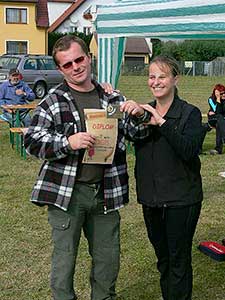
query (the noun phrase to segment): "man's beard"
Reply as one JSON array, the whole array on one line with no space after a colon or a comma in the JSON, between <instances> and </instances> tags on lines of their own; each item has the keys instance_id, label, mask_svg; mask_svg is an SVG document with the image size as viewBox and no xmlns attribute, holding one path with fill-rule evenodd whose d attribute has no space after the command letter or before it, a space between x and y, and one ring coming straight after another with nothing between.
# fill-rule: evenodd
<instances>
[{"instance_id":1,"label":"man's beard","mask_svg":"<svg viewBox=\"0 0 225 300\"><path fill-rule=\"evenodd\" d=\"M17 85L19 83L19 79L11 79L10 81L11 85Z\"/></svg>"}]
</instances>

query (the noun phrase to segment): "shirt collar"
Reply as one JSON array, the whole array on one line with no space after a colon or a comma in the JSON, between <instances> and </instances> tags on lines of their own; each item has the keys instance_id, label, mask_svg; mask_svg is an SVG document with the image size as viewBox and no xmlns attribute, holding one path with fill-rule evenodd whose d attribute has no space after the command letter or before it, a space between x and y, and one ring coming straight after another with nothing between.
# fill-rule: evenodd
<instances>
[{"instance_id":1,"label":"shirt collar","mask_svg":"<svg viewBox=\"0 0 225 300\"><path fill-rule=\"evenodd\" d=\"M167 113L166 112L166 116L167 118L176 119L180 118L182 113L182 106L180 104L180 98L179 100L178 96L175 96L173 101Z\"/></svg>"},{"instance_id":2,"label":"shirt collar","mask_svg":"<svg viewBox=\"0 0 225 300\"><path fill-rule=\"evenodd\" d=\"M182 108L180 104L180 100L178 96L175 96L171 105L168 111L165 116L167 118L176 119L180 118L182 112ZM156 100L155 100L149 104L153 106L154 107L156 107Z\"/></svg>"}]
</instances>

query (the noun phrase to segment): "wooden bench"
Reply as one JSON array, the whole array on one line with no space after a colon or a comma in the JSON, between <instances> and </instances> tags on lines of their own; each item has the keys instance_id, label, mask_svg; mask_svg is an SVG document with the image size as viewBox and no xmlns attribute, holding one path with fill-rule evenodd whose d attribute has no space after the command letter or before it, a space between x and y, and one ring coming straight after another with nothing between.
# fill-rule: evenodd
<instances>
[{"instance_id":1,"label":"wooden bench","mask_svg":"<svg viewBox=\"0 0 225 300\"><path fill-rule=\"evenodd\" d=\"M6 121L2 119L0 119L0 125L3 124L1 125L6 125L10 126L10 124ZM11 132L10 134L10 137L9 138L11 143Z\"/></svg>"},{"instance_id":2,"label":"wooden bench","mask_svg":"<svg viewBox=\"0 0 225 300\"><path fill-rule=\"evenodd\" d=\"M8 124L8 122L1 119L0 120L0 124Z\"/></svg>"},{"instance_id":3,"label":"wooden bench","mask_svg":"<svg viewBox=\"0 0 225 300\"><path fill-rule=\"evenodd\" d=\"M11 127L10 130L11 134L17 134L16 141L16 149L19 153L19 148L20 150L20 155L24 158L26 158L26 152L24 146L24 136L28 130L28 128L22 127ZM14 144L14 142L12 145L13 148Z\"/></svg>"},{"instance_id":4,"label":"wooden bench","mask_svg":"<svg viewBox=\"0 0 225 300\"><path fill-rule=\"evenodd\" d=\"M15 133L24 134L22 135L26 134L27 130L28 132L28 128L22 127L13 127L9 129L11 130L10 131L13 133Z\"/></svg>"}]
</instances>

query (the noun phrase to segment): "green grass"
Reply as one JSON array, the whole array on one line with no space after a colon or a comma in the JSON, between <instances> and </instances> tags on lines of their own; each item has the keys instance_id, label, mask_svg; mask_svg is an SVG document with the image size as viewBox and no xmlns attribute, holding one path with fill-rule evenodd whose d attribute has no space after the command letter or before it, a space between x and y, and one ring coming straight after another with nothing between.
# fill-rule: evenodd
<instances>
[{"instance_id":1,"label":"green grass","mask_svg":"<svg viewBox=\"0 0 225 300\"><path fill-rule=\"evenodd\" d=\"M0 300L51 300L51 294L49 286L50 261L52 248L51 241L51 234L47 219L46 208L40 208L30 203L29 199L33 184L37 175L41 162L36 159L28 157L27 160L22 159L9 145L8 127L0 123L0 159L1 163L0 174L0 242ZM200 241L207 240L221 241L225 236L224 226L225 222L225 203L224 199L225 179L218 176L218 172L225 170L224 155L219 156L201 155L204 199L201 215L193 242L193 265L194 277L193 300L223 300L225 287L224 278L225 262L216 262L200 252L197 248ZM159 276L156 267L156 259L152 248L147 238L140 205L136 204L135 185L133 174L134 160L133 154L128 155L130 182L130 204L120 211L121 215L121 268L117 285L119 300L156 300L160 299ZM89 273L90 261L85 240L82 236L77 264L76 281L77 292L80 300L89 300ZM144 78L133 77L121 78L120 89L129 97L140 99L150 99L148 90L144 90ZM215 133L214 130L207 134L203 150L205 152L214 147ZM194 96L198 93L192 88L195 83L198 88L197 79L192 78L188 85ZM201 96L201 100L206 102L209 92ZM135 86L139 89L135 95L131 91ZM207 83L207 90L210 91L213 84ZM180 94L185 93L180 86ZM193 102L194 98L185 98Z\"/></svg>"},{"instance_id":2,"label":"green grass","mask_svg":"<svg viewBox=\"0 0 225 300\"><path fill-rule=\"evenodd\" d=\"M225 84L225 80L224 77L214 77L198 76L194 77L186 76L181 76L178 83L178 87L179 95L185 100L198 106L203 113L207 113L208 109L208 105L207 98L211 95L214 85L218 83L221 83ZM127 99L131 99L136 101L145 103L151 101L152 97L147 84L148 76L122 76L120 80L118 88L126 95Z\"/></svg>"}]
</instances>

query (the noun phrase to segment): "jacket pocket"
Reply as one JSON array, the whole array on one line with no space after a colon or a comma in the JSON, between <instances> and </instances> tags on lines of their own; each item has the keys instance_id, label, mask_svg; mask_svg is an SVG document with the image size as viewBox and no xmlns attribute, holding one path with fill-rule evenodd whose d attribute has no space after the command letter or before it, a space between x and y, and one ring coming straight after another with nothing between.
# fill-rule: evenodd
<instances>
[{"instance_id":1,"label":"jacket pocket","mask_svg":"<svg viewBox=\"0 0 225 300\"><path fill-rule=\"evenodd\" d=\"M49 223L52 227L52 228L63 231L68 229L70 224L70 218L68 218L57 220L50 217L49 218Z\"/></svg>"}]
</instances>

